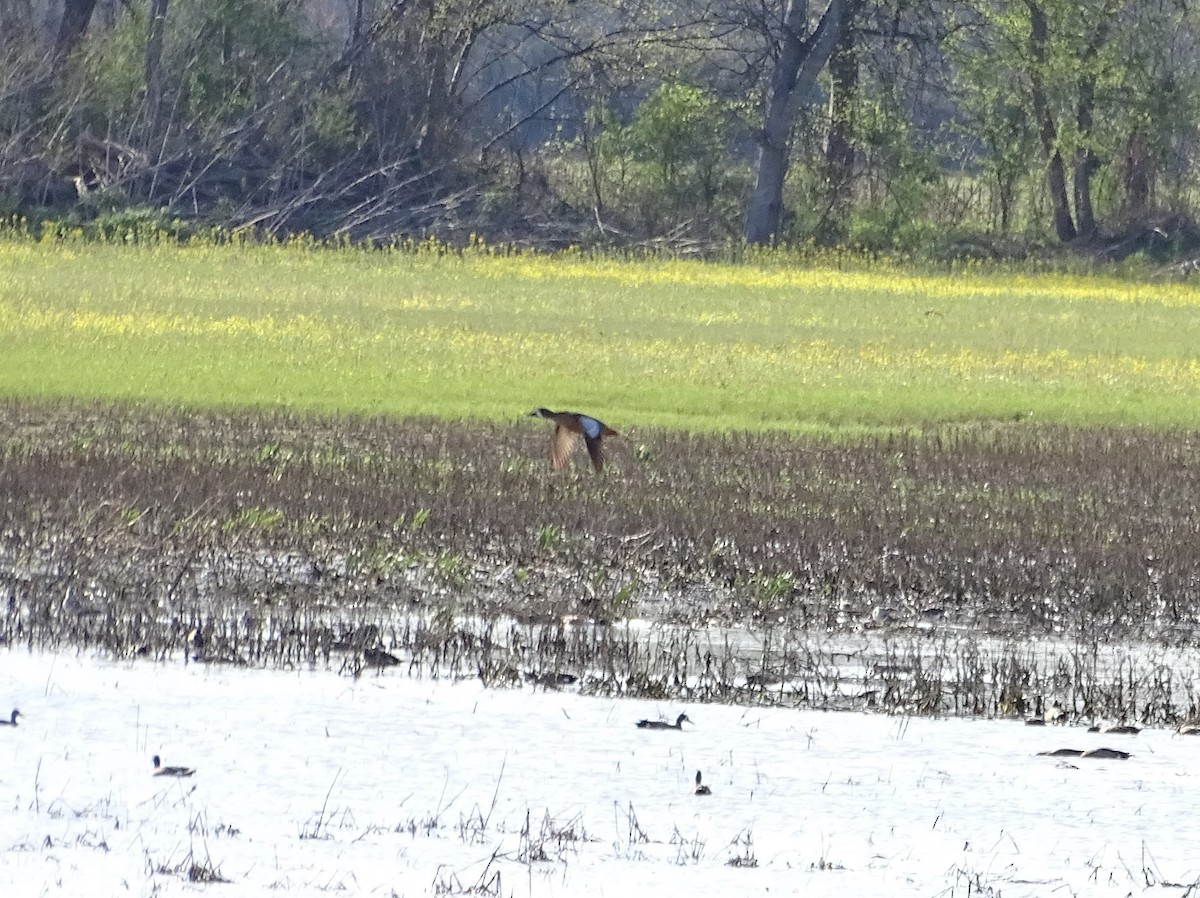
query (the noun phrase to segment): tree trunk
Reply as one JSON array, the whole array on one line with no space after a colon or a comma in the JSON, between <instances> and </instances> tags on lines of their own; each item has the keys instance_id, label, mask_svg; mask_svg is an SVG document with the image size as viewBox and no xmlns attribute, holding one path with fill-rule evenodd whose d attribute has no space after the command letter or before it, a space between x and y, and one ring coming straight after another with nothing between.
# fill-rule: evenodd
<instances>
[{"instance_id":1,"label":"tree trunk","mask_svg":"<svg viewBox=\"0 0 1200 898\"><path fill-rule=\"evenodd\" d=\"M1124 201L1124 218L1130 222L1138 222L1145 219L1152 203L1154 188L1154 166L1146 138L1141 132L1135 131L1126 140L1123 164L1122 179L1125 194Z\"/></svg>"},{"instance_id":2,"label":"tree trunk","mask_svg":"<svg viewBox=\"0 0 1200 898\"><path fill-rule=\"evenodd\" d=\"M161 66L164 36L169 0L151 0L150 18L146 52L145 69L147 108L147 142L154 140L161 132L162 76Z\"/></svg>"},{"instance_id":3,"label":"tree trunk","mask_svg":"<svg viewBox=\"0 0 1200 898\"><path fill-rule=\"evenodd\" d=\"M65 55L75 48L86 32L96 5L96 0L65 0L64 7L54 51L59 55Z\"/></svg>"},{"instance_id":4,"label":"tree trunk","mask_svg":"<svg viewBox=\"0 0 1200 898\"><path fill-rule=\"evenodd\" d=\"M1091 238L1097 230L1090 190L1090 180L1099 163L1090 148L1082 147L1076 151L1074 163L1073 180L1076 219L1077 223L1077 235L1084 238Z\"/></svg>"},{"instance_id":5,"label":"tree trunk","mask_svg":"<svg viewBox=\"0 0 1200 898\"><path fill-rule=\"evenodd\" d=\"M815 29L807 38L807 0L788 0L783 19L780 44L767 94L763 127L759 136L759 151L755 167L755 183L746 209L745 239L749 244L766 245L778 237L782 216L782 192L788 165L788 138L800 104L808 98L819 74L840 38L845 25L846 0L831 0Z\"/></svg>"},{"instance_id":6,"label":"tree trunk","mask_svg":"<svg viewBox=\"0 0 1200 898\"><path fill-rule=\"evenodd\" d=\"M854 144L853 102L858 87L859 63L855 32L851 26L859 4L858 0L851 0L846 16L846 26L829 61L830 86L829 121L824 154L826 185L826 203L822 221L818 228L819 238L831 243L838 242L846 233L846 219L851 203L851 188L856 155Z\"/></svg>"},{"instance_id":7,"label":"tree trunk","mask_svg":"<svg viewBox=\"0 0 1200 898\"><path fill-rule=\"evenodd\" d=\"M1081 146L1076 150L1074 164L1074 192L1076 219L1079 235L1090 239L1097 230L1091 196L1090 184L1092 175L1100 164L1091 148L1091 140L1094 124L1093 118L1097 77L1095 69L1095 61L1099 51L1107 41L1113 17L1117 10L1106 6L1080 59L1080 73L1077 86L1077 100L1076 123Z\"/></svg>"},{"instance_id":8,"label":"tree trunk","mask_svg":"<svg viewBox=\"0 0 1200 898\"><path fill-rule=\"evenodd\" d=\"M1030 32L1029 45L1032 62L1030 73L1032 105L1040 139L1047 161L1047 183L1053 210L1054 222L1057 238L1063 242L1071 241L1078 235L1070 211L1064 162L1057 146L1057 130L1050 111L1042 75L1047 62L1048 29L1045 15L1034 0L1026 0L1026 5L1030 13Z\"/></svg>"}]
</instances>

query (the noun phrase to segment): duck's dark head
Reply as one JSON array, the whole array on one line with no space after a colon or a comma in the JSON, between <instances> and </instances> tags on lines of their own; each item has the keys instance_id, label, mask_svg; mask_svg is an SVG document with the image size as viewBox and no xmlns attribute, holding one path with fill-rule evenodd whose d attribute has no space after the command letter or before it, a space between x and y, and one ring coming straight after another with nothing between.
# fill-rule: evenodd
<instances>
[{"instance_id":1,"label":"duck's dark head","mask_svg":"<svg viewBox=\"0 0 1200 898\"><path fill-rule=\"evenodd\" d=\"M157 769L161 766L161 761L160 756L156 754L152 757L152 761L153 767Z\"/></svg>"},{"instance_id":2,"label":"duck's dark head","mask_svg":"<svg viewBox=\"0 0 1200 898\"><path fill-rule=\"evenodd\" d=\"M680 728L683 722L694 723L687 716L685 713L681 713L677 719L676 726Z\"/></svg>"},{"instance_id":3,"label":"duck's dark head","mask_svg":"<svg viewBox=\"0 0 1200 898\"><path fill-rule=\"evenodd\" d=\"M543 407L537 407L529 413L529 416L548 418L554 416L552 411Z\"/></svg>"}]
</instances>

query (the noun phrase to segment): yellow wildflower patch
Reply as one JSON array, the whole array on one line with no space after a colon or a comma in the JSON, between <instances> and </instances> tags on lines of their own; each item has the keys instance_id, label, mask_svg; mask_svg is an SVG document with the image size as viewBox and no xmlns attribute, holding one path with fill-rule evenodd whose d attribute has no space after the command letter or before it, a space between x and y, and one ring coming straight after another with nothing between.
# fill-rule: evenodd
<instances>
[{"instance_id":1,"label":"yellow wildflower patch","mask_svg":"<svg viewBox=\"0 0 1200 898\"><path fill-rule=\"evenodd\" d=\"M321 249L303 241L280 246L106 246L0 242L0 393L150 398L166 402L284 405L394 414L425 413L503 417L537 404L587 407L617 419L698 427L870 426L1032 414L1043 420L1200 425L1199 292L1187 284L1143 284L1100 278L981 274L935 277L882 266L874 269L602 259L474 252L456 256L420 247L411 252Z\"/></svg>"}]
</instances>

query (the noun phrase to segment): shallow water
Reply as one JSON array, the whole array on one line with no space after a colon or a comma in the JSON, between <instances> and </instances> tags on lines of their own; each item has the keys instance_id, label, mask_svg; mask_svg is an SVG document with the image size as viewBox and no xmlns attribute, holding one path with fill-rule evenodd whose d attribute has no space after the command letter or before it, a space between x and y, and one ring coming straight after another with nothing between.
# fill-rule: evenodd
<instances>
[{"instance_id":1,"label":"shallow water","mask_svg":"<svg viewBox=\"0 0 1200 898\"><path fill-rule=\"evenodd\" d=\"M1150 729L1135 737L1090 735L1081 728L1028 728L1011 721L905 719L875 715L602 699L538 690L485 690L477 683L411 679L393 672L352 679L329 673L110 662L87 656L3 650L0 654L0 699L22 709L21 726L0 728L0 894L18 896L60 893L172 895L198 891L185 875L192 864L228 879L219 895L449 894L483 886L505 895L711 894L900 895L1172 895L1200 880L1200 823L1194 813L1200 770L1200 741ZM1038 750L1103 746L1132 750L1129 761L1059 760L1035 756ZM696 724L678 733L637 730L639 717L671 718L684 709ZM196 766L194 778L178 780L150 776L150 757L158 752L166 763ZM697 768L714 791L708 798L690 794Z\"/></svg>"}]
</instances>

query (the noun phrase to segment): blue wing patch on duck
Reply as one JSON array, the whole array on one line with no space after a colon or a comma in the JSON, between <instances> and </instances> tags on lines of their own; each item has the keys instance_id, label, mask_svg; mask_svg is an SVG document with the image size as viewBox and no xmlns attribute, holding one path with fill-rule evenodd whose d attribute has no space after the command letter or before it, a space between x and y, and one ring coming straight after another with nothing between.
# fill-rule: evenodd
<instances>
[{"instance_id":1,"label":"blue wing patch on duck","mask_svg":"<svg viewBox=\"0 0 1200 898\"><path fill-rule=\"evenodd\" d=\"M596 418L580 413L568 411L555 411L542 407L532 410L528 415L554 421L555 427L551 439L551 465L554 470L560 470L565 467L571 455L578 447L581 442L585 445L595 472L599 472L603 469L605 461L603 438L607 436L619 436L620 434Z\"/></svg>"},{"instance_id":2,"label":"blue wing patch on duck","mask_svg":"<svg viewBox=\"0 0 1200 898\"><path fill-rule=\"evenodd\" d=\"M604 427L602 423L595 419L589 416L578 414L577 420L585 437L595 439L600 437Z\"/></svg>"}]
</instances>

